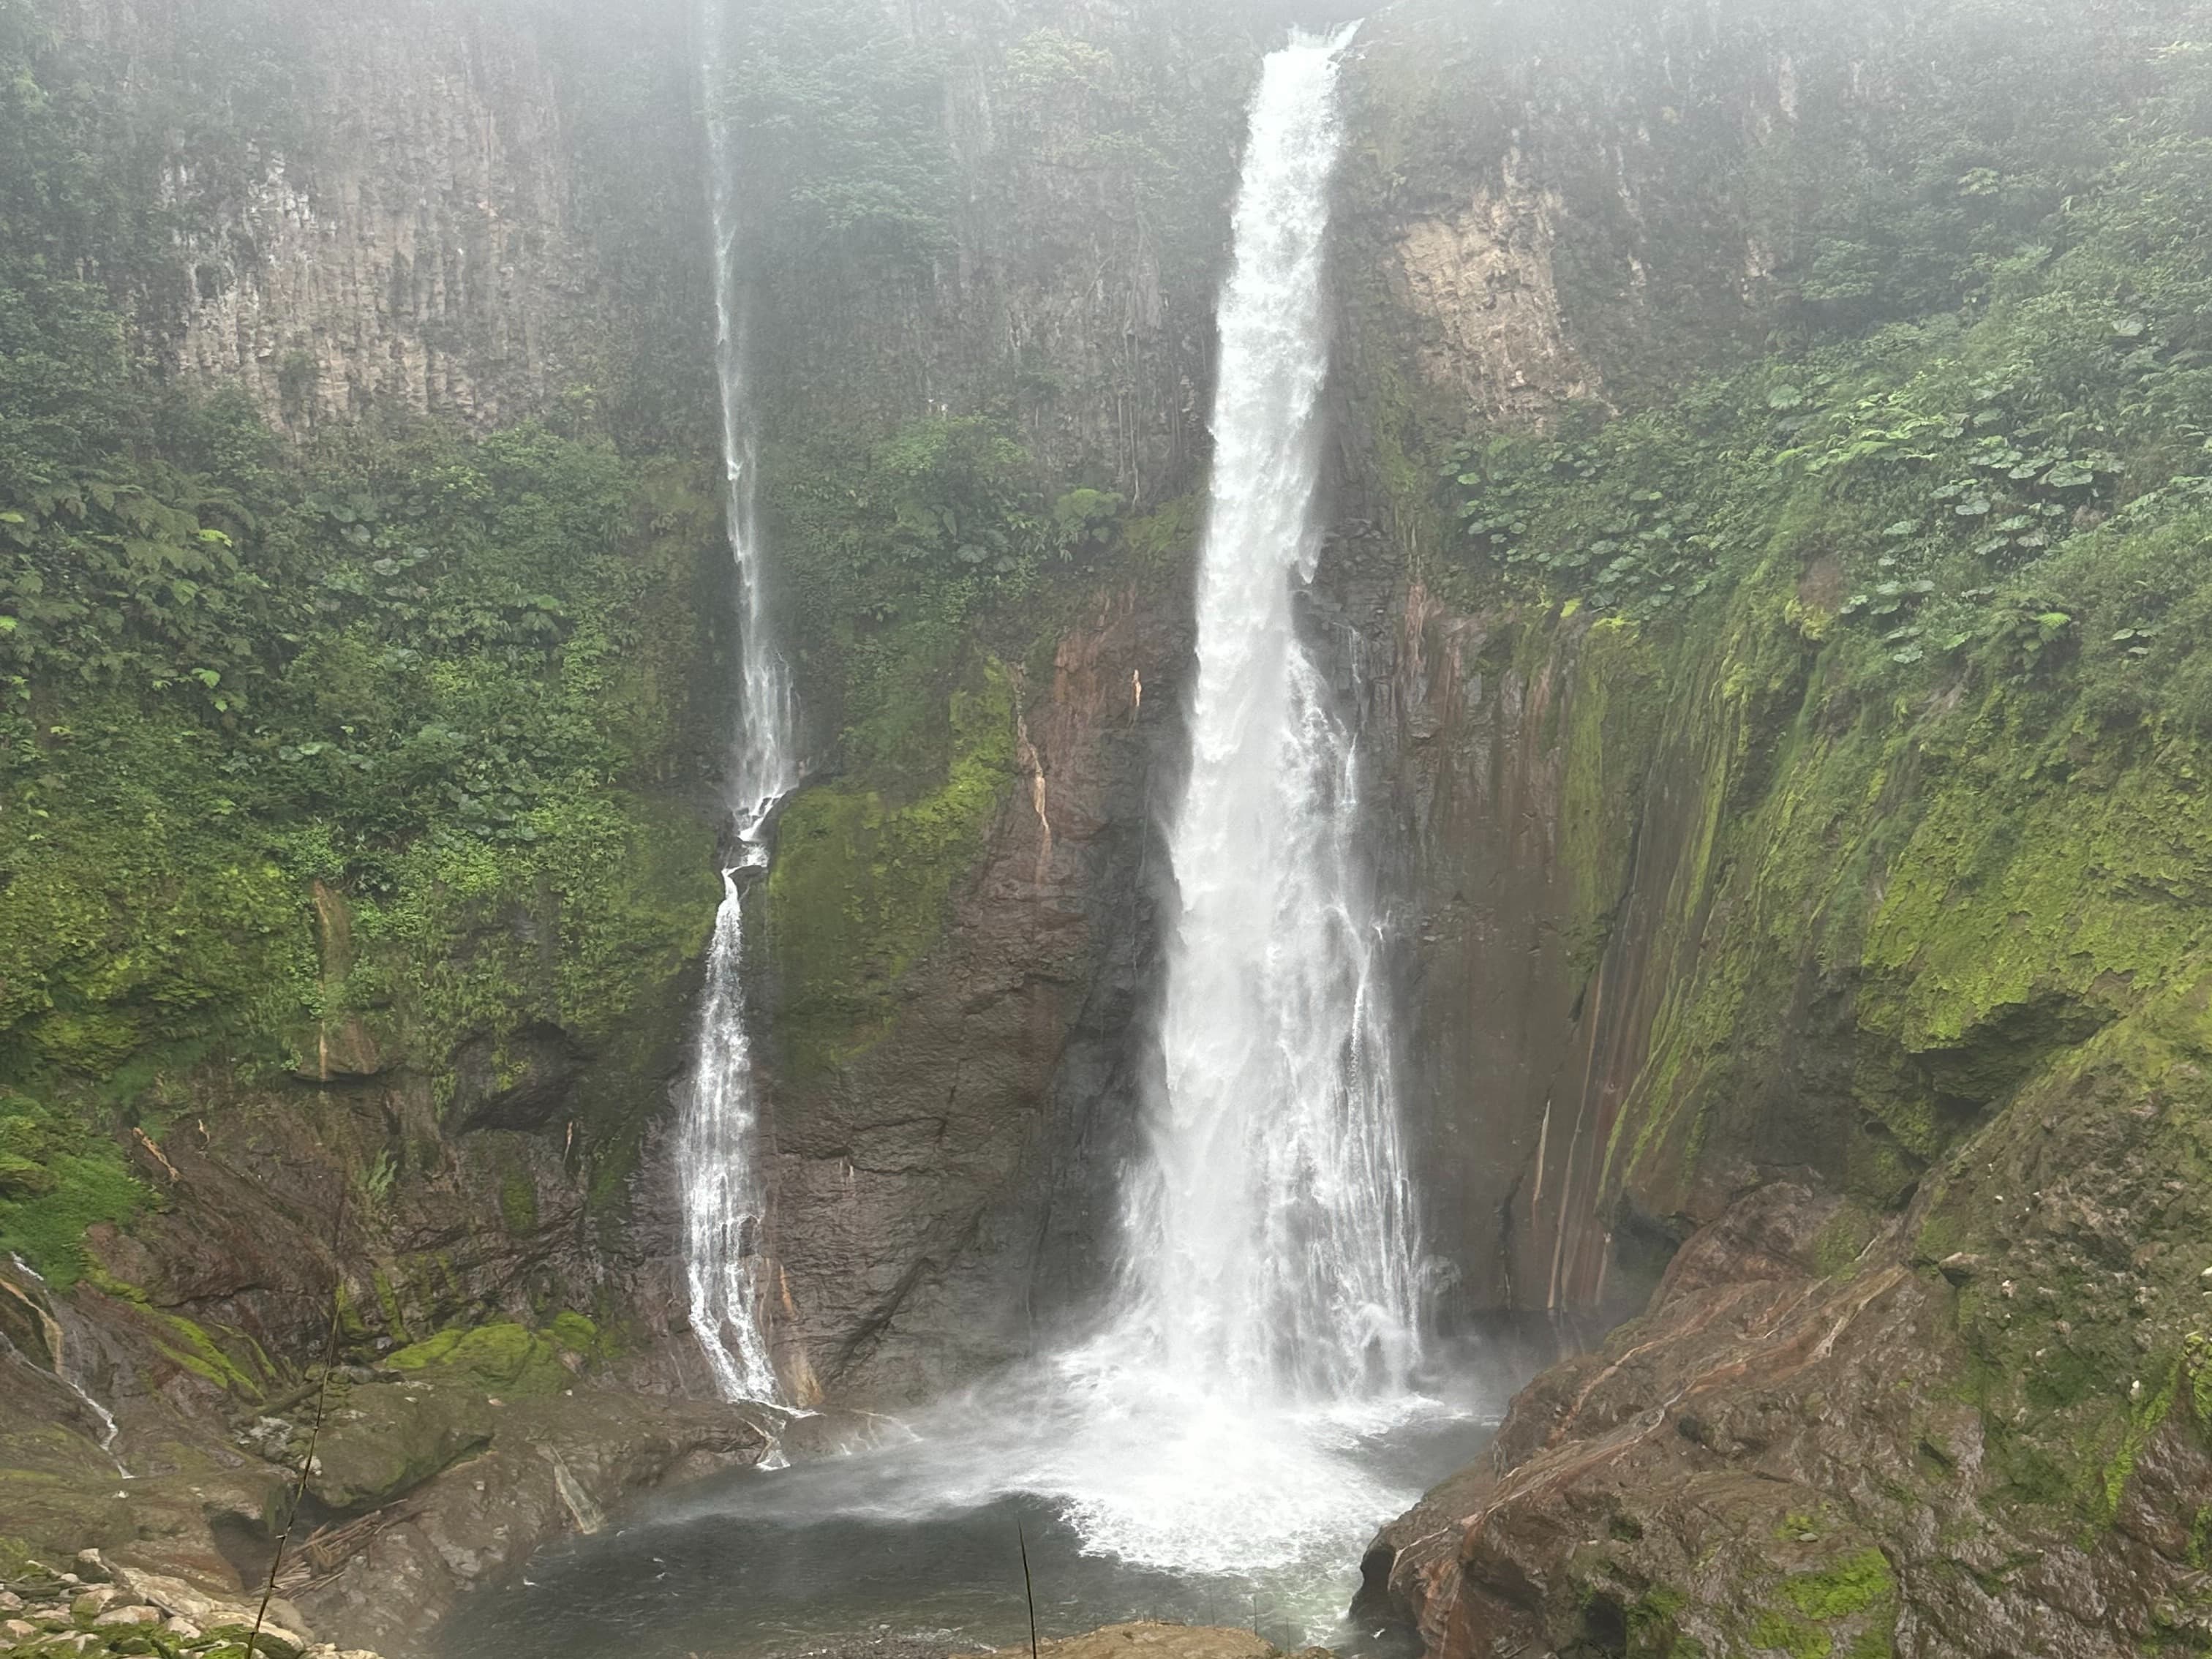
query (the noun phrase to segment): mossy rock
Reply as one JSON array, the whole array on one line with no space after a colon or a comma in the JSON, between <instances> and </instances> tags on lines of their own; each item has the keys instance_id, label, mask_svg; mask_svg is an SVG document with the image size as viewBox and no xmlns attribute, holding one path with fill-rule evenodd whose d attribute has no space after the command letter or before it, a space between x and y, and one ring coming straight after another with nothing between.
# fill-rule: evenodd
<instances>
[{"instance_id":1,"label":"mossy rock","mask_svg":"<svg viewBox=\"0 0 2212 1659\"><path fill-rule=\"evenodd\" d=\"M552 1344L519 1323L500 1323L467 1330L449 1330L391 1354L386 1363L398 1371L424 1373L425 1380L465 1384L491 1394L514 1398L538 1397L560 1393L572 1380Z\"/></svg>"},{"instance_id":2,"label":"mossy rock","mask_svg":"<svg viewBox=\"0 0 2212 1659\"><path fill-rule=\"evenodd\" d=\"M471 1388L403 1383L355 1387L319 1437L309 1491L319 1502L340 1513L364 1512L383 1506L426 1482L461 1458L490 1443L495 1417L495 1410Z\"/></svg>"},{"instance_id":3,"label":"mossy rock","mask_svg":"<svg viewBox=\"0 0 2212 1659\"><path fill-rule=\"evenodd\" d=\"M952 752L940 783L903 804L857 778L811 788L795 797L783 815L769 896L770 936L783 990L779 1030L797 1078L817 1076L880 1036L893 1015L897 985L939 943L955 884L976 866L1015 773L1017 714L1012 676L996 659L978 664L949 700Z\"/></svg>"}]
</instances>

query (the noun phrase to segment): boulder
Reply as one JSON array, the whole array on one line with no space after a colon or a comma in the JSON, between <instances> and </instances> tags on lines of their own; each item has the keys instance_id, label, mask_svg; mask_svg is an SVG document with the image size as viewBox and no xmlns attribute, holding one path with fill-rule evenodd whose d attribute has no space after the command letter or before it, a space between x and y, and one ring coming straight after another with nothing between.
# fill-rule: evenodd
<instances>
[{"instance_id":1,"label":"boulder","mask_svg":"<svg viewBox=\"0 0 2212 1659\"><path fill-rule=\"evenodd\" d=\"M95 1628L150 1626L161 1624L164 1617L162 1612L151 1606L140 1604L115 1607L98 1615L93 1621Z\"/></svg>"},{"instance_id":2,"label":"boulder","mask_svg":"<svg viewBox=\"0 0 2212 1659\"><path fill-rule=\"evenodd\" d=\"M494 1419L485 1400L471 1389L390 1382L355 1388L321 1433L308 1490L318 1501L338 1513L362 1513L380 1507L423 1484L459 1459L490 1443Z\"/></svg>"},{"instance_id":3,"label":"boulder","mask_svg":"<svg viewBox=\"0 0 2212 1659\"><path fill-rule=\"evenodd\" d=\"M123 1593L112 1585L101 1584L85 1589L72 1600L70 1608L70 1615L82 1622L94 1620L118 1601L125 1599Z\"/></svg>"},{"instance_id":4,"label":"boulder","mask_svg":"<svg viewBox=\"0 0 2212 1659\"><path fill-rule=\"evenodd\" d=\"M113 1571L118 1589L134 1602L143 1603L199 1632L250 1631L255 1622L256 1608L201 1591L184 1580L118 1566ZM289 1602L279 1598L270 1601L271 1622L263 1624L263 1636L270 1653L283 1648L279 1659L291 1659L307 1646L310 1637L295 1632L306 1624Z\"/></svg>"}]
</instances>

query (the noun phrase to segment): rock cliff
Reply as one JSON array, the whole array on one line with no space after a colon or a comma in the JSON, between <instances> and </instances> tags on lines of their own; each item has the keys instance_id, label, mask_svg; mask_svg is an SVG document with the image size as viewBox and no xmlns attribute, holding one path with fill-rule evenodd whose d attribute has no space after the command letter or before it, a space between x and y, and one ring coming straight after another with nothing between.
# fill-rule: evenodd
<instances>
[{"instance_id":1,"label":"rock cliff","mask_svg":"<svg viewBox=\"0 0 2212 1659\"><path fill-rule=\"evenodd\" d=\"M2135 216L2154 149L2202 154L2154 64L2204 18L2185 8L2042 17L2006 49L1995 10L1796 15L1752 6L1474 21L1408 8L1370 36L1363 255L1347 285L1347 498L1392 548L1354 544L1340 580L1390 645L1400 750L1392 776L1425 1083L1413 1099L1439 1146L1508 1143L1502 1158L1447 1156L1438 1236L1474 1271L1472 1305L1582 1306L1660 1283L1644 1316L1518 1399L1493 1452L1377 1540L1366 1606L1403 1613L1432 1652L2080 1654L2200 1644L2202 1586L2181 1527L2203 1488L2200 1264L2189 1238L2197 1134L2189 1016L2201 971L2194 807L2152 810L2194 769L2197 726L2127 668L2139 625L2095 572L2125 565L2197 468L2140 423L2166 352L2124 362L2134 319L2071 307L2109 271L2094 210L2049 248L2063 179ZM1991 108L1942 69L1971 56L1996 85L2039 85L2067 120ZM1889 213L1822 222L1838 172L1853 170ZM2008 428L2106 447L2081 467L2012 445ZM2069 150L2086 131L2131 134L2116 152ZM1386 556L1408 576L1386 611L1376 568ZM1983 273L2032 244L2018 288ZM1896 148L1908 129L1937 145L1920 168Z\"/></svg>"}]
</instances>

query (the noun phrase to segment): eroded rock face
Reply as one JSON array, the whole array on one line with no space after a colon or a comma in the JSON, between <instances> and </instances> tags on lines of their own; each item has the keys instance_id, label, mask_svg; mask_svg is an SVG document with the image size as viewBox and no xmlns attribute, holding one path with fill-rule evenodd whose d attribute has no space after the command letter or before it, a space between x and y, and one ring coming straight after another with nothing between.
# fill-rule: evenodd
<instances>
[{"instance_id":1,"label":"eroded rock face","mask_svg":"<svg viewBox=\"0 0 2212 1659\"><path fill-rule=\"evenodd\" d=\"M1175 741L1173 689L1184 641L1177 623L1127 590L1101 594L1091 617L1060 641L1049 679L1022 698L1012 758L979 861L956 883L939 940L901 981L888 1024L829 1063L776 1083L775 1182L785 1334L818 1385L844 1401L914 1401L1030 1348L1036 1319L1063 1309L1098 1282L1120 1152L1134 1118L1137 1018L1148 994L1157 872L1147 785Z\"/></svg>"},{"instance_id":2,"label":"eroded rock face","mask_svg":"<svg viewBox=\"0 0 2212 1659\"><path fill-rule=\"evenodd\" d=\"M574 275L591 257L575 223L562 100L534 31L505 7L468 16L404 0L379 2L278 22L277 33L295 52L295 148L258 154L242 181L222 180L218 213L179 244L183 322L173 353L185 374L205 383L242 387L270 422L297 432L384 404L490 424L532 412L580 367L573 356L580 296ZM130 58L172 52L173 25L157 9L120 0L79 0L71 24L82 35ZM167 162L165 194L179 204L210 198L209 158L179 153Z\"/></svg>"},{"instance_id":3,"label":"eroded rock face","mask_svg":"<svg viewBox=\"0 0 2212 1659\"><path fill-rule=\"evenodd\" d=\"M665 1482L755 1462L769 1441L748 1419L715 1403L659 1401L629 1393L579 1388L574 1393L529 1401L472 1399L468 1410L489 1420L487 1449L454 1463L428 1483L369 1513L349 1529L338 1525L307 1545L305 1559L313 1577L295 1594L303 1612L319 1627L392 1652L416 1652L465 1591L517 1568L536 1550L562 1536L597 1532L634 1496Z\"/></svg>"},{"instance_id":4,"label":"eroded rock face","mask_svg":"<svg viewBox=\"0 0 2212 1659\"><path fill-rule=\"evenodd\" d=\"M1394 282L1401 307L1425 323L1418 357L1424 376L1468 409L1492 420L1516 424L1552 416L1565 404L1600 395L1598 379L1568 342L1553 263L1560 197L1520 175L1521 157L1508 154L1496 185L1485 184L1471 201L1452 211L1415 219L1399 234Z\"/></svg>"},{"instance_id":5,"label":"eroded rock face","mask_svg":"<svg viewBox=\"0 0 2212 1659\"><path fill-rule=\"evenodd\" d=\"M1640 1048L1615 1054L1601 1035L1634 1027L1638 1010L1618 1003L1648 997L1649 981L1631 977L1593 988L1592 977L1632 880L1639 838L1665 833L1646 799L1651 664L1628 634L1564 623L1539 652L1518 648L1523 631L1513 613L1461 612L1418 582L1408 588L1393 628L1383 806L1405 848L1391 878L1410 937L1405 1003L1410 1126L1424 1142L1431 1248L1459 1269L1447 1293L1446 1310L1589 1308L1618 1301L1623 1290L1577 1270L1577 1244L1589 1227L1588 1185L1610 1126L1599 1107L1632 1077ZM1631 1273L1624 1282L1631 1297L1649 1293Z\"/></svg>"},{"instance_id":6,"label":"eroded rock face","mask_svg":"<svg viewBox=\"0 0 2212 1659\"><path fill-rule=\"evenodd\" d=\"M130 1472L98 1449L99 1425L65 1383L12 1352L0 1352L0 1462L9 1545L58 1557L65 1547L97 1543L119 1585L111 1601L150 1604L210 1631L237 1622L229 1613L265 1583L275 1541L269 1518L285 1512L319 1413L322 1423L302 1509L278 1583L283 1624L401 1653L412 1653L469 1587L504 1574L557 1537L597 1531L637 1495L665 1483L756 1462L770 1443L766 1425L718 1403L668 1401L631 1389L545 1337L501 1325L404 1350L395 1368L340 1372L321 1389L308 1387L234 1418L216 1381L181 1368L157 1394L123 1401L126 1426L115 1447ZM103 1338L131 1356L128 1332Z\"/></svg>"},{"instance_id":7,"label":"eroded rock face","mask_svg":"<svg viewBox=\"0 0 2212 1659\"><path fill-rule=\"evenodd\" d=\"M2200 1249L2179 1249L2194 1201L2160 1175L2202 1121L2201 1060L2176 1050L2170 1015L2160 1032L2116 1033L1971 1143L1903 1215L1882 1227L1834 1196L1787 1182L1758 1188L1684 1245L1645 1316L1616 1333L1601 1351L1549 1371L1517 1398L1490 1459L1442 1486L1376 1540L1361 1605L1407 1618L1433 1656L1489 1656L1514 1644L1566 1654L1663 1654L1685 1639L1717 1654L1771 1649L1981 1659L2030 1653L2068 1659L2201 1643L2212 1626L2191 1528L2212 1492L2212 1376L2202 1340ZM2170 1056L2165 1085L2130 1079L2145 1042ZM2115 1231L2124 1210L2141 1231Z\"/></svg>"}]
</instances>

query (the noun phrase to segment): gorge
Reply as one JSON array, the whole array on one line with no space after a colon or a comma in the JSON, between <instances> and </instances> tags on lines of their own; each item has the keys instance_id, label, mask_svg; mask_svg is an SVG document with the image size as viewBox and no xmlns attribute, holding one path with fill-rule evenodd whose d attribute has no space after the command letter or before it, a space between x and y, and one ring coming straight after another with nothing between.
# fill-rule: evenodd
<instances>
[{"instance_id":1,"label":"gorge","mask_svg":"<svg viewBox=\"0 0 2212 1659\"><path fill-rule=\"evenodd\" d=\"M284 1629L411 1655L939 1653L1027 1640L1019 1536L1048 1636L1146 1613L1425 1656L2186 1654L2211 1649L2204 758L2212 485L2212 12L2199 0L0 0L0 1652L168 1651L111 1607L215 1626L275 1575Z\"/></svg>"}]
</instances>

